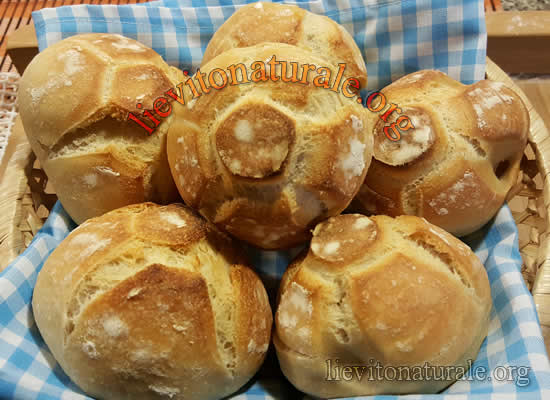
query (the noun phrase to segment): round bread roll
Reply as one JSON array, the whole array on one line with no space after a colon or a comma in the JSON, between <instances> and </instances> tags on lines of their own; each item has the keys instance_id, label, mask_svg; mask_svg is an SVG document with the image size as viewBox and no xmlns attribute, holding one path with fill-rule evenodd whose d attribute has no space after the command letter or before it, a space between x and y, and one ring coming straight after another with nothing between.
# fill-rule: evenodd
<instances>
[{"instance_id":1,"label":"round bread roll","mask_svg":"<svg viewBox=\"0 0 550 400\"><path fill-rule=\"evenodd\" d=\"M420 218L413 216L401 216L394 219L387 216L368 217L357 214L344 214L327 220L315 228L310 248L294 261L283 276L279 294L274 342L281 368L288 379L301 391L324 398L385 394L436 393L454 381L456 373L466 372L469 360L475 358L487 333L491 306L490 287L485 269L473 252L465 245L450 234ZM445 380L430 378L430 372L417 371L426 364L430 367L447 366L459 367Z\"/></svg>"},{"instance_id":2,"label":"round bread roll","mask_svg":"<svg viewBox=\"0 0 550 400\"><path fill-rule=\"evenodd\" d=\"M179 199L168 165L165 146L167 125L163 120L152 135L128 117L130 111L140 116L144 109L152 109L154 100L183 79L183 73L167 65L157 53L137 41L113 34L83 34L70 37L47 48L34 58L23 74L18 94L18 105L24 128L32 148L66 210L77 223L119 207L149 200L159 203L168 203ZM136 108L140 102L142 109Z\"/></svg>"},{"instance_id":3,"label":"round bread roll","mask_svg":"<svg viewBox=\"0 0 550 400\"><path fill-rule=\"evenodd\" d=\"M45 342L67 375L86 393L98 399L219 399L234 392L251 378L263 362L270 340L272 316L266 292L260 280L241 257L242 250L236 249L230 239L185 207L178 205L158 206L150 202L121 208L87 221L69 235L52 253L39 274L32 301L34 317Z\"/></svg>"},{"instance_id":4,"label":"round bread roll","mask_svg":"<svg viewBox=\"0 0 550 400\"><path fill-rule=\"evenodd\" d=\"M221 90L213 90L187 103L187 108L177 109L168 132L168 157L173 176L184 201L220 227L240 239L266 249L290 247L306 240L316 223L340 212L349 204L359 189L370 163L373 137L366 133L367 110L354 99L347 98L340 93L313 85L269 80L258 83L254 82L242 83L244 77L238 74L238 84L228 84ZM252 75L251 64L258 60L269 60L273 57L280 61L297 63L301 68L304 64L327 65L325 61L300 48L284 44L265 44L246 48L233 49L221 54L200 70L209 76L211 71L242 63L248 75Z\"/></svg>"},{"instance_id":5,"label":"round bread roll","mask_svg":"<svg viewBox=\"0 0 550 400\"><path fill-rule=\"evenodd\" d=\"M509 190L516 181L529 130L529 113L520 97L502 83L485 80L469 86L461 84L439 71L425 70L401 78L382 90L387 103L397 104L399 110L383 118L386 110L369 114L371 131L374 135L374 159L354 206L355 210L371 214L384 214L394 216L404 214L420 216L458 236L466 235L478 229L490 220L502 205ZM403 128L398 141L394 131L384 129L397 122ZM371 108L380 108L380 99L374 99ZM405 120L398 119L408 116L414 128Z\"/></svg>"},{"instance_id":6,"label":"round bread roll","mask_svg":"<svg viewBox=\"0 0 550 400\"><path fill-rule=\"evenodd\" d=\"M203 66L220 54L230 49L252 46L266 42L282 43L297 46L311 51L317 55L326 58L333 66L344 62L347 75L357 79L361 88L366 87L367 83L367 73L366 66L360 51L351 35L339 24L327 17L312 13L294 5L257 2L241 7L216 31L206 49L202 62Z\"/></svg>"}]
</instances>

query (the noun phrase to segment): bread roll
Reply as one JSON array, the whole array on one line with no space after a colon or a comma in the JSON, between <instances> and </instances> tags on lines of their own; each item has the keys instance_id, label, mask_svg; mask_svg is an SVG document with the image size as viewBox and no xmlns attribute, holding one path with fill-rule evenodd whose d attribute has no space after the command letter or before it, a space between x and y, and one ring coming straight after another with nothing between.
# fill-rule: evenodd
<instances>
[{"instance_id":1,"label":"bread roll","mask_svg":"<svg viewBox=\"0 0 550 400\"><path fill-rule=\"evenodd\" d=\"M366 217L358 214L344 214L327 220L315 228L310 248L293 262L284 275L279 294L274 342L281 368L288 379L301 391L324 398L385 394L436 393L452 383L459 370L451 371L449 379L429 379L429 375L411 367L457 366L468 369L468 359L475 359L481 344L487 334L491 304L490 289L486 271L473 252L450 234L416 216L401 216L394 219L387 216ZM443 376L436 368L437 377ZM408 381L406 367L411 377Z\"/></svg>"},{"instance_id":2,"label":"bread roll","mask_svg":"<svg viewBox=\"0 0 550 400\"><path fill-rule=\"evenodd\" d=\"M157 53L137 41L113 34L83 34L70 37L47 48L35 57L23 74L18 94L18 104L24 128L32 148L64 207L77 223L119 207L148 200L165 203L177 200L177 192L167 164L165 145L167 124L164 119L152 135L136 123L127 119L129 111L141 116L144 109L152 109L154 100L182 80L183 74L175 68L168 66ZM142 109L137 109L137 103L142 103Z\"/></svg>"},{"instance_id":3,"label":"bread roll","mask_svg":"<svg viewBox=\"0 0 550 400\"><path fill-rule=\"evenodd\" d=\"M86 393L98 399L219 399L235 391L251 378L261 365L270 341L272 315L266 292L260 280L247 265L240 250L225 236L185 207L178 205L161 206L145 203L125 207L87 221L68 236L51 254L38 276L32 303L35 320L45 342L67 375Z\"/></svg>"},{"instance_id":4,"label":"bread roll","mask_svg":"<svg viewBox=\"0 0 550 400\"><path fill-rule=\"evenodd\" d=\"M237 10L214 34L207 47L202 62L202 66L206 64L218 55L230 49L252 46L266 42L282 43L297 46L311 51L320 57L326 58L332 65L346 64L346 71L347 75L358 79L360 87L366 87L367 81L367 71L362 55L353 38L341 25L327 17L315 14L293 5L260 2L246 5Z\"/></svg>"},{"instance_id":5,"label":"bread roll","mask_svg":"<svg viewBox=\"0 0 550 400\"><path fill-rule=\"evenodd\" d=\"M354 99L347 98L338 92L313 85L310 80L305 84L269 80L259 83L252 81L252 64L257 60L275 60L298 63L300 70L304 64L327 65L326 61L303 49L285 44L266 44L245 48L233 49L223 53L201 68L201 73L210 76L211 71L242 63L251 82L243 83L244 77L238 74L236 85L228 83L223 89L211 91L187 103L188 108L178 108L168 132L168 157L173 176L184 201L220 227L240 239L266 249L289 247L306 240L310 235L309 230L318 222L342 211L356 194L363 180L371 158L372 136L366 134L366 109ZM337 78L332 74L331 82Z\"/></svg>"},{"instance_id":6,"label":"bread roll","mask_svg":"<svg viewBox=\"0 0 550 400\"><path fill-rule=\"evenodd\" d=\"M420 216L454 234L460 236L473 232L489 221L502 205L509 190L516 181L529 130L529 114L520 97L502 83L484 80L468 86L455 81L442 72L426 70L403 77L382 90L388 104L395 103L401 111L393 113L383 122L384 111L369 114L371 128L374 135L374 160L355 203L356 210L365 213L395 215L406 214ZM391 141L383 130L406 114L415 126L401 132L401 140ZM370 108L377 109L380 99L375 99ZM407 121L401 121L401 126L407 129Z\"/></svg>"}]
</instances>

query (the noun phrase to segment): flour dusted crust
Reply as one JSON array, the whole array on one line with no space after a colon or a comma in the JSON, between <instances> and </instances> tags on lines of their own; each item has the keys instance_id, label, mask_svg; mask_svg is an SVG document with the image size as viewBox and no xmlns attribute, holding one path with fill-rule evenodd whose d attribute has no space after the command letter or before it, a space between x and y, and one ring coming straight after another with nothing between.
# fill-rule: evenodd
<instances>
[{"instance_id":1,"label":"flour dusted crust","mask_svg":"<svg viewBox=\"0 0 550 400\"><path fill-rule=\"evenodd\" d=\"M71 379L90 396L102 399L219 399L234 392L253 376L262 363L270 341L272 315L265 288L230 239L182 205L157 206L150 202L118 209L84 223L74 231L54 250L39 274L33 297L33 313L41 334L55 358Z\"/></svg>"},{"instance_id":2,"label":"flour dusted crust","mask_svg":"<svg viewBox=\"0 0 550 400\"><path fill-rule=\"evenodd\" d=\"M469 247L445 231L416 216L402 216L395 218L384 216L367 217L359 214L343 214L320 223L316 228L310 247L291 264L283 276L275 319L274 342L282 372L298 389L312 395L324 398L385 394L436 393L455 381L453 376L448 380L392 380L378 379L372 367L379 363L384 367L422 366L427 362L433 366L468 366L468 360L476 358L480 346L487 334L491 304L489 281L484 267ZM366 367L362 379L336 379L335 364L341 367Z\"/></svg>"},{"instance_id":3,"label":"flour dusted crust","mask_svg":"<svg viewBox=\"0 0 550 400\"><path fill-rule=\"evenodd\" d=\"M367 132L367 111L354 99L349 99L329 89L316 87L309 81L308 85L270 80L266 82L231 84L187 102L187 107L177 108L168 133L168 158L174 179L184 201L222 229L245 241L266 249L274 249L288 247L306 241L316 223L340 212L347 206L359 189L370 163L373 139ZM277 60L327 66L326 61L303 49L285 44L270 43L244 48L230 49L200 68L203 73L241 63L252 73L251 64L257 60L270 60L274 55Z\"/></svg>"},{"instance_id":4,"label":"flour dusted crust","mask_svg":"<svg viewBox=\"0 0 550 400\"><path fill-rule=\"evenodd\" d=\"M397 104L402 112L392 114L386 123L375 113L369 114L371 131L374 135L374 158L364 183L354 203L357 210L369 213L395 215L406 214L420 216L456 235L465 235L478 229L493 217L502 204L508 192L516 180L529 129L529 117L527 109L518 95L502 83L485 80L468 86L455 81L440 71L423 70L403 77L382 90L387 102ZM408 115L416 128L402 131L400 141L391 141L384 135L384 126L396 122L400 115Z\"/></svg>"},{"instance_id":5,"label":"flour dusted crust","mask_svg":"<svg viewBox=\"0 0 550 400\"><path fill-rule=\"evenodd\" d=\"M207 47L202 62L202 66L206 64L218 55L233 48L248 47L267 42L282 43L297 46L313 52L320 57L326 58L330 64L337 65L341 63L346 64L346 74L358 80L361 87L366 87L367 81L367 70L360 51L351 35L340 25L328 17L318 15L293 5L258 2L241 7L215 32Z\"/></svg>"},{"instance_id":6,"label":"flour dusted crust","mask_svg":"<svg viewBox=\"0 0 550 400\"><path fill-rule=\"evenodd\" d=\"M127 118L129 111L139 116L144 109L152 109L154 100L182 80L183 74L175 68L168 66L157 53L137 41L116 34L83 34L70 37L47 48L34 58L23 75L18 94L18 104L25 131L32 147L64 207L77 223L124 205L150 200L165 203L177 200L177 192L168 167L165 147L167 122L163 122L152 135ZM137 103L142 103L142 109L137 108Z\"/></svg>"}]
</instances>

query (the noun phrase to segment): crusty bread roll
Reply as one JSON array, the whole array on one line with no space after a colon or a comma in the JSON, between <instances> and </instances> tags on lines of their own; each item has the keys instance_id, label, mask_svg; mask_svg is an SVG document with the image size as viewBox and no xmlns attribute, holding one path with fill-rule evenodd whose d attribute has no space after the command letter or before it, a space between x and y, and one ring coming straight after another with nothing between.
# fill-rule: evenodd
<instances>
[{"instance_id":1,"label":"crusty bread roll","mask_svg":"<svg viewBox=\"0 0 550 400\"><path fill-rule=\"evenodd\" d=\"M230 239L185 207L178 205L161 206L146 203L124 207L87 221L69 235L52 253L39 274L32 302L35 320L45 342L67 375L88 394L98 399L219 399L235 391L254 375L264 359L270 340L272 316L266 292L260 280L243 259L242 250L236 249Z\"/></svg>"},{"instance_id":2,"label":"crusty bread roll","mask_svg":"<svg viewBox=\"0 0 550 400\"><path fill-rule=\"evenodd\" d=\"M406 214L420 216L454 234L460 236L473 232L489 221L501 206L509 190L516 181L529 130L529 114L520 97L502 83L484 80L472 85L464 85L437 71L425 70L403 77L382 90L387 103L395 103L401 111L392 113L385 123L382 119L385 111L369 113L370 128L374 135L374 159L355 203L355 209L364 213L395 215ZM398 141L390 140L383 129L390 125L406 114L415 126L402 131ZM371 109L378 109L381 99L373 99ZM406 120L401 120L401 127L408 128Z\"/></svg>"},{"instance_id":3,"label":"crusty bread roll","mask_svg":"<svg viewBox=\"0 0 550 400\"><path fill-rule=\"evenodd\" d=\"M119 207L148 200L165 203L177 200L178 196L167 163L165 145L167 124L163 121L152 135L136 123L127 119L129 111L140 116L144 109L152 109L154 100L183 79L183 73L167 65L157 53L137 41L113 34L83 34L70 37L47 48L35 57L24 72L18 94L18 104L25 131L32 147L64 207L77 223ZM142 110L137 108L137 102L142 104Z\"/></svg>"},{"instance_id":4,"label":"crusty bread roll","mask_svg":"<svg viewBox=\"0 0 550 400\"><path fill-rule=\"evenodd\" d=\"M320 57L325 57L332 65L345 64L347 75L358 79L360 87L366 87L367 81L367 70L360 51L351 35L339 24L327 17L312 13L302 8L293 5L259 2L244 6L236 11L214 34L207 47L202 62L202 66L206 64L216 56L232 48L248 47L267 42L283 43L300 47L311 51Z\"/></svg>"},{"instance_id":5,"label":"crusty bread roll","mask_svg":"<svg viewBox=\"0 0 550 400\"><path fill-rule=\"evenodd\" d=\"M430 366L459 366L467 369L469 359L475 359L481 344L487 334L491 302L490 289L486 271L473 252L455 237L422 219L414 216L401 216L394 219L387 216L366 217L358 214L345 214L329 219L316 226L310 248L293 262L284 275L279 294L274 342L281 368L288 379L300 390L319 397L343 397L361 395L414 393L435 393L452 383L455 376L452 372L448 380L426 379L427 375L412 375L417 368L408 370L414 378L406 379L406 371L397 372L397 367Z\"/></svg>"},{"instance_id":6,"label":"crusty bread roll","mask_svg":"<svg viewBox=\"0 0 550 400\"><path fill-rule=\"evenodd\" d=\"M366 109L354 99L347 98L341 93L313 85L309 77L306 84L277 81L254 82L251 77L253 69L251 65L257 60L275 60L298 63L301 68L304 64L327 65L326 61L317 57L310 52L291 45L273 43L229 50L223 53L201 68L201 73L208 75L212 71L241 63L245 66L250 82L232 85L231 75L224 89L211 91L187 103L187 108L177 108L168 133L168 158L174 179L184 201L220 227L240 239L266 249L289 247L306 240L310 235L309 230L318 222L343 210L357 193L370 163L373 136L366 134ZM237 75L238 82L243 82L243 76Z\"/></svg>"}]
</instances>

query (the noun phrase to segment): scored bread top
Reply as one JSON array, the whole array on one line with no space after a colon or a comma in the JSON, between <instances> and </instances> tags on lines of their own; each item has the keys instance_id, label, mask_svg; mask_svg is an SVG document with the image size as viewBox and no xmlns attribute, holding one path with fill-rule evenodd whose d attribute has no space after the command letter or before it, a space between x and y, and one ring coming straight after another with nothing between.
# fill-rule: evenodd
<instances>
[{"instance_id":1,"label":"scored bread top","mask_svg":"<svg viewBox=\"0 0 550 400\"><path fill-rule=\"evenodd\" d=\"M212 91L188 102L187 108L176 111L168 133L168 157L174 179L184 201L212 221L239 238L264 248L288 247L305 240L316 222L342 211L358 191L371 159L372 137L366 133L366 110L354 99L348 99L338 92L312 85L312 80L315 75L311 74L307 84L273 81L232 84L230 80L223 89ZM226 51L201 68L204 73L243 63L250 78L252 73L251 64L257 60L270 60L274 55L278 61L287 63L296 62L300 68L305 64L333 67L309 51L285 44L272 43ZM330 79L332 84L337 77L333 74ZM237 75L240 83L244 77Z\"/></svg>"},{"instance_id":2,"label":"scored bread top","mask_svg":"<svg viewBox=\"0 0 550 400\"><path fill-rule=\"evenodd\" d=\"M215 33L207 46L202 62L203 66L218 55L232 48L248 47L267 42L283 43L300 47L311 51L320 57L326 58L332 64L337 65L341 63L346 64L346 72L348 76L358 79L361 89L367 86L367 70L360 51L351 35L339 24L327 17L312 13L297 6L285 4L278 4L258 2L240 7Z\"/></svg>"},{"instance_id":3,"label":"scored bread top","mask_svg":"<svg viewBox=\"0 0 550 400\"><path fill-rule=\"evenodd\" d=\"M180 205L158 206L150 202L122 208L89 220L74 231L60 244L48 259L38 278L33 298L33 311L40 331L56 359L73 380L89 394L109 398L162 398L161 388L193 398L212 398L230 394L250 378L263 359L270 341L271 313L265 289L232 241L186 207ZM204 388L197 376L218 381L219 387ZM128 379L137 380L130 389L126 386Z\"/></svg>"},{"instance_id":4,"label":"scored bread top","mask_svg":"<svg viewBox=\"0 0 550 400\"><path fill-rule=\"evenodd\" d=\"M343 214L323 222L316 227L310 247L286 270L280 287L274 340L285 375L300 389L317 396L328 397L388 393L409 393L423 390L441 390L448 382L429 383L421 382L407 383L370 380L371 372L366 372L363 381L343 382L327 382L319 377L327 376L327 360L338 361L340 366L374 366L378 361L382 366L435 365L466 365L467 358L474 358L487 331L491 300L489 283L484 267L469 247L450 234L418 217L401 216L394 219L386 216L367 217L357 214Z\"/></svg>"},{"instance_id":5,"label":"scored bread top","mask_svg":"<svg viewBox=\"0 0 550 400\"><path fill-rule=\"evenodd\" d=\"M181 81L183 74L175 68L168 66L156 52L137 41L120 35L91 33L72 36L45 49L34 58L24 72L18 94L18 105L24 121L27 134L32 135L42 146L51 147L69 132L108 117L121 121L126 121L128 112L141 113L136 104L141 101L144 109L151 109L154 101L157 97Z\"/></svg>"},{"instance_id":6,"label":"scored bread top","mask_svg":"<svg viewBox=\"0 0 550 400\"><path fill-rule=\"evenodd\" d=\"M400 215L405 214L421 216L456 235L464 235L477 229L488 221L502 204L508 191L515 182L529 131L529 117L527 109L518 95L503 84L485 80L469 86L456 81L439 71L425 70L410 74L394 82L382 90L388 104L397 104L401 113L393 112L385 123L377 113L368 113L374 137L373 162L358 196L359 209L374 214ZM394 141L387 139L384 127L397 122L401 116L408 116L415 128L402 130L400 140ZM406 128L406 124L401 120L401 127Z\"/></svg>"},{"instance_id":7,"label":"scored bread top","mask_svg":"<svg viewBox=\"0 0 550 400\"><path fill-rule=\"evenodd\" d=\"M165 149L167 122L163 121L152 135L136 123L127 119L128 113L142 114L136 104L141 103L143 109L153 109L153 101L180 81L184 75L175 68L168 66L157 53L137 41L115 34L83 34L70 37L49 47L36 56L24 72L18 94L18 104L25 132L32 147L64 207L77 223L125 205L148 201L165 204L177 200L177 191L170 174Z\"/></svg>"}]
</instances>

